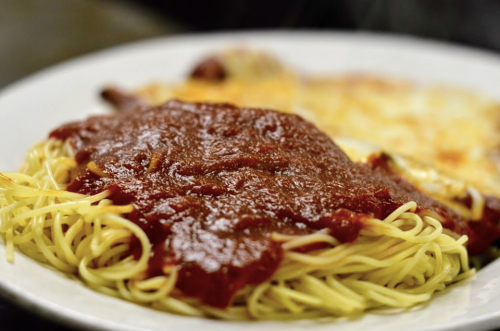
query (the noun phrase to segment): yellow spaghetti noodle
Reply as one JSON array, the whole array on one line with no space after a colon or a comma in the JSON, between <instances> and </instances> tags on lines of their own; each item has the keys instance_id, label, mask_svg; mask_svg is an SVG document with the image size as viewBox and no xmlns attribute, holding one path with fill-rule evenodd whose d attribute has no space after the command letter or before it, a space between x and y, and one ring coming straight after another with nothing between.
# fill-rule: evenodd
<instances>
[{"instance_id":1,"label":"yellow spaghetti noodle","mask_svg":"<svg viewBox=\"0 0 500 331\"><path fill-rule=\"evenodd\" d=\"M257 286L249 286L239 291L228 309L222 310L204 305L194 299L185 297L176 289L177 271L176 267L165 267L163 276L145 278L150 252L150 241L137 225L119 215L131 212L134 206L114 206L107 198L109 192L88 196L64 191L69 181L69 174L76 166L70 146L57 140L49 140L38 145L29 152L22 172L0 174L0 231L4 236L7 249L7 260L14 262L14 247L34 259L49 264L66 273L76 274L93 289L137 303L173 313L196 316L210 316L223 319L290 319L329 316L351 316L375 307L409 307L428 300L434 292L442 290L448 285L473 275L475 269L469 269L467 252L465 248L466 236L458 237L444 230L437 215L415 213L416 203L409 202L399 208L384 220L371 219L366 221L356 242L341 244L325 231L303 236L288 236L273 232L272 239L281 243L285 252L282 264L271 279ZM142 255L138 258L131 257L129 247L132 236L137 237L142 247ZM325 248L303 254L295 250L300 247L324 242ZM91 171L100 171L91 164Z\"/></svg>"}]
</instances>

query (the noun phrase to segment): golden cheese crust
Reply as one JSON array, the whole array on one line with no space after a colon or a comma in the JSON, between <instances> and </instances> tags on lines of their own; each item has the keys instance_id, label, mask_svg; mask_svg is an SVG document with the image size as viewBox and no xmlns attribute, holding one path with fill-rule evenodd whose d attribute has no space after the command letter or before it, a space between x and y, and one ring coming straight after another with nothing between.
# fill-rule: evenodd
<instances>
[{"instance_id":1,"label":"golden cheese crust","mask_svg":"<svg viewBox=\"0 0 500 331\"><path fill-rule=\"evenodd\" d=\"M209 58L217 59L225 70L224 80L215 80L195 78L176 84L154 83L139 89L138 94L153 104L159 104L171 98L177 98L188 101L204 101L227 102L242 106L271 108L298 114L312 122L343 146L343 141L368 141L376 149L386 150L417 161L414 165L425 164L450 178L457 178L487 194L500 195L500 105L495 101L472 92L443 86L418 86L410 82L365 74L356 74L321 76L305 76L292 71L268 54L258 51L225 51ZM454 184L448 187L453 190L461 185ZM349 142L345 147L349 154Z\"/></svg>"}]
</instances>

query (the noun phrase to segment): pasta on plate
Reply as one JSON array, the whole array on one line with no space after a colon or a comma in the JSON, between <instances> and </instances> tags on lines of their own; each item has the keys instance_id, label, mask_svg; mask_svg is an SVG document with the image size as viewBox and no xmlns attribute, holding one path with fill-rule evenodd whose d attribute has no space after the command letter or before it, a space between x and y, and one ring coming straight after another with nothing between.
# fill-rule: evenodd
<instances>
[{"instance_id":1,"label":"pasta on plate","mask_svg":"<svg viewBox=\"0 0 500 331\"><path fill-rule=\"evenodd\" d=\"M68 273L77 274L88 286L100 292L171 313L227 319L291 319L330 316L353 316L376 307L410 307L430 299L432 294L476 273L469 265L469 254L482 254L499 236L500 201L495 196L498 188L494 180L486 182L482 176L494 177L494 160L483 158L479 162L485 171L476 176L468 171L474 160L470 154L459 158L428 145L412 149L422 134L417 126L407 133L408 139L401 143L393 138L407 128L408 117L402 116L385 131L365 130L386 119L393 106L409 99L414 90L406 85L371 78L305 77L297 75L266 54L237 51L211 57L196 67L190 80L177 85L154 84L127 95L115 89L106 89L102 95L118 109L115 114L96 116L56 128L47 139L30 150L20 172L0 174L0 231L5 239L9 261L14 262L15 247L28 256ZM471 95L459 96L488 113L497 105ZM421 100L447 107L435 90L419 91ZM341 114L340 110L355 105L362 110L356 114ZM377 112L375 105L387 112L367 117L366 112ZM472 131L475 125L459 121ZM455 150L467 147L456 141ZM369 135L371 144L360 143ZM478 134L472 144L484 138ZM426 126L427 134L435 128Z\"/></svg>"}]
</instances>

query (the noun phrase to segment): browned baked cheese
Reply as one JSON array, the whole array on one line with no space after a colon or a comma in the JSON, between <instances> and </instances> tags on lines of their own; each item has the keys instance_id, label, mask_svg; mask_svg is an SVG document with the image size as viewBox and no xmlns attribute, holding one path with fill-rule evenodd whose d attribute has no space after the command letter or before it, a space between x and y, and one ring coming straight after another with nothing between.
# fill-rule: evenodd
<instances>
[{"instance_id":1,"label":"browned baked cheese","mask_svg":"<svg viewBox=\"0 0 500 331\"><path fill-rule=\"evenodd\" d=\"M418 164L428 165L451 178L459 178L465 182L441 178L435 171L419 173L428 182L431 190L434 181L440 181L440 191L444 185L450 194L463 191L465 186L471 185L486 193L500 195L499 149L500 143L500 108L497 102L472 92L441 86L418 86L405 81L359 74L335 75L318 77L300 75L287 68L274 58L261 51L225 51L209 58L211 64L204 61L193 69L193 77L179 84L154 83L140 89L139 94L153 104L159 104L171 98L177 98L188 101L206 101L229 102L241 106L264 107L296 113L309 120L333 138L349 153L353 143L370 142L364 146L372 150L382 149L404 156L408 160L416 160ZM353 158L365 156L349 154ZM413 174L419 176L418 168Z\"/></svg>"}]
</instances>

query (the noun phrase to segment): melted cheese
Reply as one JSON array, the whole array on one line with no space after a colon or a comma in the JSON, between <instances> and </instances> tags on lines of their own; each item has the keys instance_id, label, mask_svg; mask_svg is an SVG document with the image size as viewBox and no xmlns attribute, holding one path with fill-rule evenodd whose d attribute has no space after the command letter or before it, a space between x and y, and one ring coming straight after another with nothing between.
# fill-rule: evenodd
<instances>
[{"instance_id":1,"label":"melted cheese","mask_svg":"<svg viewBox=\"0 0 500 331\"><path fill-rule=\"evenodd\" d=\"M441 189L445 186L452 195L470 185L477 188L484 193L500 195L500 107L497 102L474 93L442 86L417 86L407 82L365 75L310 77L301 76L272 62L267 64L255 65L260 61L271 61L269 56L256 56L253 62L248 57L238 62L231 53L225 53L224 61L229 69L229 78L222 82L209 82L198 80L190 80L177 84L156 83L141 88L138 93L155 105L172 98L193 101L227 102L242 106L273 108L298 114L312 122L338 142L354 159L360 159L367 154L355 152L346 141L364 141L370 144L370 151L383 150L403 156L407 160L416 160L409 163L414 174L426 179L429 187L436 185ZM273 74L263 75L262 68L273 68ZM251 76L253 66L256 74Z\"/></svg>"}]
</instances>

